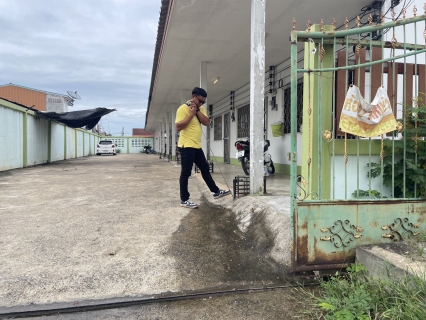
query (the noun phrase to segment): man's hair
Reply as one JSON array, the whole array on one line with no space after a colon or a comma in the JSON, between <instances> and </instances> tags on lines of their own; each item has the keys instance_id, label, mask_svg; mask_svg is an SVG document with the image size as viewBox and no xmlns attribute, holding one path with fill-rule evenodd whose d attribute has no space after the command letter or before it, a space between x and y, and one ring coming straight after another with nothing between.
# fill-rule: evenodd
<instances>
[{"instance_id":1,"label":"man's hair","mask_svg":"<svg viewBox=\"0 0 426 320\"><path fill-rule=\"evenodd\" d=\"M204 89L197 87L195 87L192 91L192 95L199 95L206 98L207 97L207 93Z\"/></svg>"}]
</instances>

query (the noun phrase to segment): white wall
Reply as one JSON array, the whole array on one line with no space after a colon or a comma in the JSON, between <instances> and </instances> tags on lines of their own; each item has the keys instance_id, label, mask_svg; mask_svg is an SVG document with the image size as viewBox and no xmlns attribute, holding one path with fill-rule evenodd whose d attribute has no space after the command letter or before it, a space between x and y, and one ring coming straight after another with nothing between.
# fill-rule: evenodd
<instances>
[{"instance_id":1,"label":"white wall","mask_svg":"<svg viewBox=\"0 0 426 320\"><path fill-rule=\"evenodd\" d=\"M330 171L332 184L332 194L334 186L334 199L355 199L352 194L357 188L357 176L359 176L359 189L366 191L369 191L369 179L367 175L369 171L367 165L370 161L369 155L359 155L359 173L357 170L357 156L351 155L348 156L348 162L346 172L347 181L345 184L345 168L343 155L336 155L334 158ZM391 195L391 188L383 186L383 191L382 193L381 181L380 177L371 178L371 190L378 190L383 196L390 197ZM371 156L371 162L378 163L381 161L379 156ZM346 196L345 193L345 185L346 187Z\"/></svg>"},{"instance_id":2,"label":"white wall","mask_svg":"<svg viewBox=\"0 0 426 320\"><path fill-rule=\"evenodd\" d=\"M61 124L53 122L51 122L51 162L61 160L65 159L64 158L64 144L63 146L64 138L64 126Z\"/></svg>"},{"instance_id":3,"label":"white wall","mask_svg":"<svg viewBox=\"0 0 426 320\"><path fill-rule=\"evenodd\" d=\"M0 143L5 151L0 153L0 171L24 167L56 161L63 160L65 153L67 159L76 157L75 148L75 137L77 133L79 150L77 157L96 153L96 144L99 138L92 133L81 129L75 129L67 127L62 124L58 123L39 117L32 111L9 102L0 100ZM26 133L26 149L24 142L24 133ZM85 142L85 151L83 154L83 139Z\"/></svg>"},{"instance_id":4,"label":"white wall","mask_svg":"<svg viewBox=\"0 0 426 320\"><path fill-rule=\"evenodd\" d=\"M290 133L280 137L273 137L270 124L283 120L283 89L278 87L276 94L276 102L278 106L277 110L272 110L272 107L268 103L267 118L267 129L266 136L270 141L269 154L270 152L273 162L279 164L290 164L287 157L287 154L290 150ZM250 93L248 84L235 91L235 122L231 121L230 130L230 157L236 160L236 150L234 144L234 142L243 138L237 138L237 125L238 109L249 104ZM225 113L230 112L230 98L227 96L213 106L213 118L220 116L222 116L222 139L224 130L223 125L223 116ZM211 148L214 155L219 157L223 157L223 140L214 141L214 128L210 127L211 141ZM297 136L298 152L298 165L301 164L301 136L300 132ZM267 97L269 102L271 100L272 94L268 93ZM280 80L280 77L275 78Z\"/></svg>"},{"instance_id":5,"label":"white wall","mask_svg":"<svg viewBox=\"0 0 426 320\"><path fill-rule=\"evenodd\" d=\"M17 167L22 167L23 157L23 132L22 128L23 124L23 113L16 110L6 108L0 105L0 144L4 152L0 152L0 171L6 170Z\"/></svg>"},{"instance_id":6,"label":"white wall","mask_svg":"<svg viewBox=\"0 0 426 320\"><path fill-rule=\"evenodd\" d=\"M66 142L66 159L76 158L75 157L75 130L67 127L66 130L66 138L65 136Z\"/></svg>"},{"instance_id":7,"label":"white wall","mask_svg":"<svg viewBox=\"0 0 426 320\"><path fill-rule=\"evenodd\" d=\"M48 162L48 126L50 125L49 120L43 119L29 115L27 117L27 165L34 165L46 163Z\"/></svg>"}]
</instances>

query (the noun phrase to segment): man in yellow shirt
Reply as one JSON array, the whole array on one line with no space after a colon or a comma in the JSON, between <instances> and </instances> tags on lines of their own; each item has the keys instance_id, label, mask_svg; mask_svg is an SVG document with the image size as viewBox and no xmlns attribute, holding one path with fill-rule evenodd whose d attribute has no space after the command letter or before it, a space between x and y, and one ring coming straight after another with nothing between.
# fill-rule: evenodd
<instances>
[{"instance_id":1,"label":"man in yellow shirt","mask_svg":"<svg viewBox=\"0 0 426 320\"><path fill-rule=\"evenodd\" d=\"M201 148L201 140L202 130L201 125L208 126L210 122L205 109L203 106L206 102L207 94L204 89L196 87L192 92L192 97L187 103L180 106L177 111L175 123L177 131L180 131L178 146L180 148L181 160L180 190L181 206L189 208L197 208L198 206L189 199L190 195L188 191L188 181L194 162L200 170L203 178L215 198L219 198L230 194L230 190L222 190L218 188L209 171L209 165Z\"/></svg>"}]
</instances>

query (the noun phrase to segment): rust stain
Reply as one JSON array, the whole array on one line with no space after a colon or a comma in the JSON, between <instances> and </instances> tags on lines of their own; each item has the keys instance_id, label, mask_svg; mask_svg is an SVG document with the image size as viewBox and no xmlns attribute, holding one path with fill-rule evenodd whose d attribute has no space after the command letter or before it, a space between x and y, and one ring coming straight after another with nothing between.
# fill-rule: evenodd
<instances>
[{"instance_id":1,"label":"rust stain","mask_svg":"<svg viewBox=\"0 0 426 320\"><path fill-rule=\"evenodd\" d=\"M350 261L354 261L355 257L355 248L349 248L351 249L340 247L342 248L335 248L335 251L328 253L321 249L316 246L315 251L314 259L309 260L309 264L323 265L341 263ZM328 244L332 246L332 243Z\"/></svg>"},{"instance_id":2,"label":"rust stain","mask_svg":"<svg viewBox=\"0 0 426 320\"><path fill-rule=\"evenodd\" d=\"M299 237L297 237L297 260L298 264L307 264L308 262L308 237L306 234L305 236Z\"/></svg>"},{"instance_id":3,"label":"rust stain","mask_svg":"<svg viewBox=\"0 0 426 320\"><path fill-rule=\"evenodd\" d=\"M296 233L297 259L297 263L300 264L304 264L308 263L309 250L308 247L308 221L306 220L305 219L301 225L297 227L298 229Z\"/></svg>"},{"instance_id":4,"label":"rust stain","mask_svg":"<svg viewBox=\"0 0 426 320\"><path fill-rule=\"evenodd\" d=\"M329 236L330 234L321 233L317 229L324 226L320 225L320 221L311 221L315 230L308 230L308 221L304 220L300 225L294 224L295 228L294 237L295 241L293 249L297 250L297 254L292 256L293 261L292 269L298 271L305 270L325 270L330 269L334 266L348 264L355 260L355 247L360 245L371 244L386 243L387 241L381 237L383 232L380 227L384 225L383 219L389 216L390 212L392 217L396 214L408 216L412 223L419 224L421 228L415 231L426 230L426 202L422 201L392 200L391 204L388 200L376 201L370 201L332 200L334 201L309 202L299 203L298 207L304 207L311 213L325 213L328 217L328 208L335 206L342 206L339 212L344 211L346 206L351 206L347 211L350 215L351 224L354 224L368 230L370 234L368 237L363 234L362 238L357 239L348 247L341 246L337 249L332 241L320 241L321 236ZM372 221L374 217L367 218L371 221L359 223L360 213L369 213L373 210L378 213L379 221ZM308 246L308 237L314 236L313 243L313 253ZM308 215L307 219L312 216ZM371 205L375 206L370 208Z\"/></svg>"}]
</instances>

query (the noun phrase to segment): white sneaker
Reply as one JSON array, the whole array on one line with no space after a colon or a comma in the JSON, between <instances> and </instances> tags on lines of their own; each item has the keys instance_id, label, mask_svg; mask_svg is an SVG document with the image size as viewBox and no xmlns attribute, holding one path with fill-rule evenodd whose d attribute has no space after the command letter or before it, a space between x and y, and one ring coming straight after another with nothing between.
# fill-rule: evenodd
<instances>
[{"instance_id":1,"label":"white sneaker","mask_svg":"<svg viewBox=\"0 0 426 320\"><path fill-rule=\"evenodd\" d=\"M220 188L218 192L213 194L214 199L220 198L221 197L226 196L231 194L230 190L222 190Z\"/></svg>"},{"instance_id":2,"label":"white sneaker","mask_svg":"<svg viewBox=\"0 0 426 320\"><path fill-rule=\"evenodd\" d=\"M182 207L191 208L191 209L193 208L197 208L198 206L198 205L194 203L188 199L189 200L183 201L181 201L181 205Z\"/></svg>"}]
</instances>

